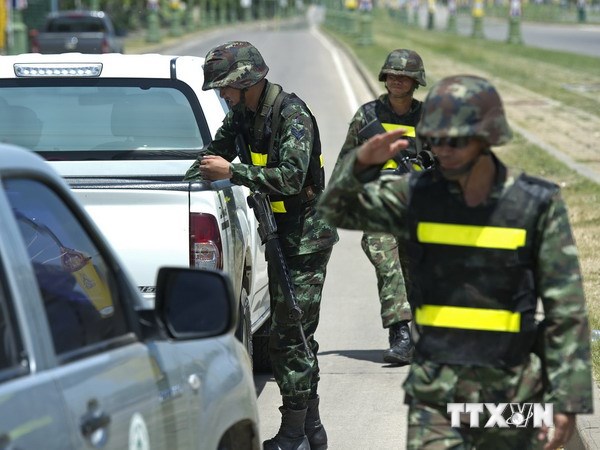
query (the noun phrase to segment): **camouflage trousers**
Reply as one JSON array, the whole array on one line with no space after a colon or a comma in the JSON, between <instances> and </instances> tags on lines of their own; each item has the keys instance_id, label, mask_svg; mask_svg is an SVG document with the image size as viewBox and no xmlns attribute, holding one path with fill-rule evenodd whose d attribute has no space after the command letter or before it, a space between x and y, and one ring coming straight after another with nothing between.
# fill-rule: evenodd
<instances>
[{"instance_id":1,"label":"camouflage trousers","mask_svg":"<svg viewBox=\"0 0 600 450\"><path fill-rule=\"evenodd\" d=\"M361 240L361 247L374 267L376 273L378 292L381 308L380 313L383 327L387 328L398 322L412 320L412 313L407 298L405 283L405 270L401 261L403 255L399 251L398 239L394 235L383 233L364 233Z\"/></svg>"},{"instance_id":2,"label":"camouflage trousers","mask_svg":"<svg viewBox=\"0 0 600 450\"><path fill-rule=\"evenodd\" d=\"M513 449L526 450L543 449L543 443L537 440L538 429L532 427L524 428L484 428L482 423L480 428L470 428L468 422L461 423L461 427L452 428L449 415L446 411L446 407L440 408L418 402L413 399L409 404L407 439L407 450L504 450Z\"/></svg>"},{"instance_id":3,"label":"camouflage trousers","mask_svg":"<svg viewBox=\"0 0 600 450\"><path fill-rule=\"evenodd\" d=\"M299 408L308 398L316 396L319 379L319 369L317 357L319 346L314 336L319 322L321 298L326 274L326 267L332 252L331 247L322 251L309 254L286 257L298 303L303 312L302 321L303 330L315 358L309 358L306 354L297 323L290 318L288 305L284 298L273 268L269 264L269 287L271 298L272 322L269 343L269 353L275 379L278 385L285 404L292 404Z\"/></svg>"}]
</instances>

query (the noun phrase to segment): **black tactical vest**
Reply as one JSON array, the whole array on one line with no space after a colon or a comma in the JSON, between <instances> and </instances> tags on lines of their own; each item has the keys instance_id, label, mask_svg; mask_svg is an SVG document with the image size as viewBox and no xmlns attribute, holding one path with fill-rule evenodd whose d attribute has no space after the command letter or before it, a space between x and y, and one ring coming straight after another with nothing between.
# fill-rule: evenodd
<instances>
[{"instance_id":1,"label":"black tactical vest","mask_svg":"<svg viewBox=\"0 0 600 450\"><path fill-rule=\"evenodd\" d=\"M275 142L278 136L281 120L287 119L288 107L293 103L299 103L310 114L313 125L313 143L308 172L301 192L293 196L285 196L270 194L270 199L274 213L288 213L300 211L302 205L312 201L324 189L325 175L321 150L320 134L316 120L304 102L294 94L289 94L283 91L281 86L271 83L267 83L265 97L256 114L252 133L246 133L246 141L249 145L250 162L257 166L276 167L280 162L278 158L278 152L274 150Z\"/></svg>"},{"instance_id":2,"label":"black tactical vest","mask_svg":"<svg viewBox=\"0 0 600 450\"><path fill-rule=\"evenodd\" d=\"M499 199L477 207L469 207L448 192L447 181L435 177L432 171L413 175L409 208L410 239L407 247L410 269L410 299L419 336L416 346L418 358L449 364L509 367L519 364L532 351L537 329L535 318L538 295L534 275L536 256L539 244L536 229L540 216L547 208L558 187L551 183L522 174Z\"/></svg>"},{"instance_id":3,"label":"black tactical vest","mask_svg":"<svg viewBox=\"0 0 600 450\"><path fill-rule=\"evenodd\" d=\"M420 151L419 144L416 139L416 127L421 117L422 105L420 101L413 99L410 111L406 114L399 116L385 103L380 98L367 103L362 106L365 119L367 123L375 119L378 120L386 131L391 131L399 128L403 128L407 130L406 134L402 137L409 141L409 145L404 152L400 152L395 158L386 162L382 169L402 169L406 164L401 160L405 152L412 156L416 156ZM415 170L422 170L415 166Z\"/></svg>"}]
</instances>

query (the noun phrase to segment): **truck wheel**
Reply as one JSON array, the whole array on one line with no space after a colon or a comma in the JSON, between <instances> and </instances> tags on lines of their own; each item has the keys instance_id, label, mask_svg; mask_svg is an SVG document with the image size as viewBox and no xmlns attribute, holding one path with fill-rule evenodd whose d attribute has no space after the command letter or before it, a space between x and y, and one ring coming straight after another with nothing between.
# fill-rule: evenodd
<instances>
[{"instance_id":1,"label":"truck wheel","mask_svg":"<svg viewBox=\"0 0 600 450\"><path fill-rule=\"evenodd\" d=\"M253 336L253 365L254 373L272 373L272 368L269 353L269 337L270 333L271 319L269 318Z\"/></svg>"},{"instance_id":2,"label":"truck wheel","mask_svg":"<svg viewBox=\"0 0 600 450\"><path fill-rule=\"evenodd\" d=\"M239 315L238 324L235 335L237 339L241 342L248 353L252 362L253 358L253 340L251 332L251 325L250 308L248 296L246 290L242 289L240 296L239 307Z\"/></svg>"}]
</instances>

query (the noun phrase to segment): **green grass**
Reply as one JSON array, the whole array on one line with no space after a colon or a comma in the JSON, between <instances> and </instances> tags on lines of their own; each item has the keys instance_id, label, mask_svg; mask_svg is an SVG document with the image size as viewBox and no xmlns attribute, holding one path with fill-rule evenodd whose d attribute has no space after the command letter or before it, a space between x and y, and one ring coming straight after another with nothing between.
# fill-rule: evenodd
<instances>
[{"instance_id":1,"label":"green grass","mask_svg":"<svg viewBox=\"0 0 600 450\"><path fill-rule=\"evenodd\" d=\"M388 53L395 48L410 48L416 50L424 59L429 86L442 77L460 72L493 74L493 78L509 82L561 103L566 107L574 108L595 116L600 115L600 59L596 58L538 49L518 45L460 36L439 31L424 30L412 25L404 24L392 18L383 10L376 10L373 15L373 44L366 46L357 45L355 36L328 29L332 35L349 46L366 68L376 77ZM572 227L579 250L591 328L600 330L600 238L600 186L570 169L541 149L517 134L508 146L496 148L497 153L508 165L520 168L531 174L549 179L559 184L568 207ZM600 341L593 344L592 361L595 379L600 380ZM573 130L577 130L577 123L572 123ZM425 94L420 91L418 97L422 98Z\"/></svg>"},{"instance_id":2,"label":"green grass","mask_svg":"<svg viewBox=\"0 0 600 450\"><path fill-rule=\"evenodd\" d=\"M561 187L562 194L569 209L569 216L578 247L583 275L586 298L590 319L590 325L592 329L600 329L600 244L597 238L600 234L600 208L596 208L600 201L600 185L590 181L567 167L544 151L517 135L510 145L495 150L504 162L511 166L521 168L530 174L540 176L558 183ZM593 357L595 378L600 380L600 346L593 346L598 354Z\"/></svg>"}]
</instances>

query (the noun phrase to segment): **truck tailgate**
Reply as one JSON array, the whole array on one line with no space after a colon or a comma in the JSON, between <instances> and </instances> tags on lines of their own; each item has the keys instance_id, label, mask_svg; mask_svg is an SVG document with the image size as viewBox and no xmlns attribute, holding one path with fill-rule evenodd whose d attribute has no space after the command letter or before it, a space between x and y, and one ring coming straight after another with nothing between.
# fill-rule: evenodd
<instances>
[{"instance_id":1,"label":"truck tailgate","mask_svg":"<svg viewBox=\"0 0 600 450\"><path fill-rule=\"evenodd\" d=\"M71 184L72 190L83 204L88 212L115 249L131 274L142 293L148 298L153 298L156 274L159 267L168 265L183 266L189 264L189 194L184 183L143 185L136 189L136 184L110 186L105 184L101 188ZM214 211L216 206L207 204L205 210Z\"/></svg>"}]
</instances>

